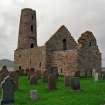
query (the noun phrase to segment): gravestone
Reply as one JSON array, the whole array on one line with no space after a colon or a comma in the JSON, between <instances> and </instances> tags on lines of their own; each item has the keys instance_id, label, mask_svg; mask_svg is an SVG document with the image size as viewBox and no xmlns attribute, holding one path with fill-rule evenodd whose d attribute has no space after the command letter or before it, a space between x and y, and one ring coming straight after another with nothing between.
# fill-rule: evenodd
<instances>
[{"instance_id":1,"label":"gravestone","mask_svg":"<svg viewBox=\"0 0 105 105\"><path fill-rule=\"evenodd\" d=\"M92 73L93 78L96 72L96 69L94 69L93 68Z\"/></svg>"},{"instance_id":2,"label":"gravestone","mask_svg":"<svg viewBox=\"0 0 105 105\"><path fill-rule=\"evenodd\" d=\"M102 74L102 79L105 80L105 73Z\"/></svg>"},{"instance_id":3,"label":"gravestone","mask_svg":"<svg viewBox=\"0 0 105 105\"><path fill-rule=\"evenodd\" d=\"M65 87L69 87L70 85L70 76L64 76L64 81Z\"/></svg>"},{"instance_id":4,"label":"gravestone","mask_svg":"<svg viewBox=\"0 0 105 105\"><path fill-rule=\"evenodd\" d=\"M33 100L37 100L39 97L37 90L31 90L30 93L30 98Z\"/></svg>"},{"instance_id":5,"label":"gravestone","mask_svg":"<svg viewBox=\"0 0 105 105\"><path fill-rule=\"evenodd\" d=\"M29 80L31 85L37 84L37 76L38 75L34 74L30 76L30 80Z\"/></svg>"},{"instance_id":6,"label":"gravestone","mask_svg":"<svg viewBox=\"0 0 105 105\"><path fill-rule=\"evenodd\" d=\"M99 77L98 73L95 73L94 77L94 81L98 81Z\"/></svg>"},{"instance_id":7,"label":"gravestone","mask_svg":"<svg viewBox=\"0 0 105 105\"><path fill-rule=\"evenodd\" d=\"M51 74L49 74L48 77L48 90L51 90L56 89L56 82L55 77Z\"/></svg>"},{"instance_id":8,"label":"gravestone","mask_svg":"<svg viewBox=\"0 0 105 105\"><path fill-rule=\"evenodd\" d=\"M101 77L104 81L105 79L105 71L101 71L100 75L101 73Z\"/></svg>"},{"instance_id":9,"label":"gravestone","mask_svg":"<svg viewBox=\"0 0 105 105\"><path fill-rule=\"evenodd\" d=\"M29 81L31 79L29 78L35 74L35 69L33 68L32 67L29 71L28 76Z\"/></svg>"},{"instance_id":10,"label":"gravestone","mask_svg":"<svg viewBox=\"0 0 105 105\"><path fill-rule=\"evenodd\" d=\"M43 82L48 82L48 71L47 70L43 72Z\"/></svg>"},{"instance_id":11,"label":"gravestone","mask_svg":"<svg viewBox=\"0 0 105 105\"><path fill-rule=\"evenodd\" d=\"M52 74L55 78L56 79L58 79L59 73L58 72L58 68L56 67L48 67L48 74Z\"/></svg>"},{"instance_id":12,"label":"gravestone","mask_svg":"<svg viewBox=\"0 0 105 105\"><path fill-rule=\"evenodd\" d=\"M3 66L0 72L0 84L2 80L3 82L4 77L8 75L9 74L8 70L6 66Z\"/></svg>"},{"instance_id":13,"label":"gravestone","mask_svg":"<svg viewBox=\"0 0 105 105\"><path fill-rule=\"evenodd\" d=\"M80 90L80 77L71 77L71 80L70 85L72 90Z\"/></svg>"},{"instance_id":14,"label":"gravestone","mask_svg":"<svg viewBox=\"0 0 105 105\"><path fill-rule=\"evenodd\" d=\"M2 91L2 98L1 105L14 103L15 100L14 99L15 88L15 84L12 78L8 75L3 79L2 83L1 81Z\"/></svg>"}]
</instances>

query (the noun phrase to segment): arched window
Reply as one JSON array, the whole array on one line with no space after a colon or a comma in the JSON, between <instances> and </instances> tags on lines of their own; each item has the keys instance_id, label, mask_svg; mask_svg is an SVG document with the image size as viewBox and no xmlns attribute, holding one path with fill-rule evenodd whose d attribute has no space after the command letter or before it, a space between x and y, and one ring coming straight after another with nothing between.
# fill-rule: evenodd
<instances>
[{"instance_id":1,"label":"arched window","mask_svg":"<svg viewBox=\"0 0 105 105\"><path fill-rule=\"evenodd\" d=\"M31 25L31 32L33 32L33 25Z\"/></svg>"},{"instance_id":2,"label":"arched window","mask_svg":"<svg viewBox=\"0 0 105 105\"><path fill-rule=\"evenodd\" d=\"M32 43L31 42L30 48L34 48L34 44Z\"/></svg>"},{"instance_id":3,"label":"arched window","mask_svg":"<svg viewBox=\"0 0 105 105\"><path fill-rule=\"evenodd\" d=\"M20 71L22 69L20 65L19 68Z\"/></svg>"},{"instance_id":4,"label":"arched window","mask_svg":"<svg viewBox=\"0 0 105 105\"><path fill-rule=\"evenodd\" d=\"M67 43L66 39L63 39L63 50L67 50Z\"/></svg>"}]
</instances>

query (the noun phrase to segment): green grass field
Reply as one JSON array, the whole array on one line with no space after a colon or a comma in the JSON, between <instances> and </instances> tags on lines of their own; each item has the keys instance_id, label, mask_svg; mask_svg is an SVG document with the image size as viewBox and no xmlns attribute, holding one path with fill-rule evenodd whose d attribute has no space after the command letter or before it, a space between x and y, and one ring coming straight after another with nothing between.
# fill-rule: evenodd
<instances>
[{"instance_id":1,"label":"green grass field","mask_svg":"<svg viewBox=\"0 0 105 105\"><path fill-rule=\"evenodd\" d=\"M16 91L15 100L16 98L16 104L14 105L104 105L105 101L105 81L103 80L96 82L92 81L94 80L88 79L81 79L81 91L79 92L72 91L70 88L65 88L64 85L63 76L62 78L60 77L57 83L57 90L49 91L48 91L47 87L47 83L43 83L42 80L39 80L37 85L29 85L27 78L24 76L22 77L21 77L19 81L19 86L20 84L19 90ZM32 101L30 98L30 90L33 90L31 89L36 89L38 92L40 97L39 100L35 101Z\"/></svg>"}]
</instances>

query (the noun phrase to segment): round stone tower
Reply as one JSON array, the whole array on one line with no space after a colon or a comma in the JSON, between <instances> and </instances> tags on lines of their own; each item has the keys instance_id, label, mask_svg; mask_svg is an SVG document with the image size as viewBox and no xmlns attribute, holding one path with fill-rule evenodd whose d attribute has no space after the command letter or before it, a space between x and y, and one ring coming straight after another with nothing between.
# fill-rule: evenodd
<instances>
[{"instance_id":1,"label":"round stone tower","mask_svg":"<svg viewBox=\"0 0 105 105\"><path fill-rule=\"evenodd\" d=\"M22 9L21 14L20 22L19 29L18 46L18 49L22 49L33 48L37 47L37 30L36 15L36 11L33 10L28 8L24 8L26 9Z\"/></svg>"}]
</instances>

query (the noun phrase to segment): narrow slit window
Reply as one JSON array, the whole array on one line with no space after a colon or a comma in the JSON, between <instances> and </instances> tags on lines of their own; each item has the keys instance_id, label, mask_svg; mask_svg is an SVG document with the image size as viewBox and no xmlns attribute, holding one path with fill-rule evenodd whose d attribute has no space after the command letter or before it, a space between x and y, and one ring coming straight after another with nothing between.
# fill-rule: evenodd
<instances>
[{"instance_id":1,"label":"narrow slit window","mask_svg":"<svg viewBox=\"0 0 105 105\"><path fill-rule=\"evenodd\" d=\"M63 41L63 50L67 50L67 42L65 38Z\"/></svg>"},{"instance_id":2,"label":"narrow slit window","mask_svg":"<svg viewBox=\"0 0 105 105\"><path fill-rule=\"evenodd\" d=\"M92 44L90 43L92 42L89 42L89 46L90 48Z\"/></svg>"},{"instance_id":3,"label":"narrow slit window","mask_svg":"<svg viewBox=\"0 0 105 105\"><path fill-rule=\"evenodd\" d=\"M22 69L20 65L19 68L20 71Z\"/></svg>"},{"instance_id":4,"label":"narrow slit window","mask_svg":"<svg viewBox=\"0 0 105 105\"><path fill-rule=\"evenodd\" d=\"M31 25L31 32L33 32L33 25Z\"/></svg>"}]
</instances>

